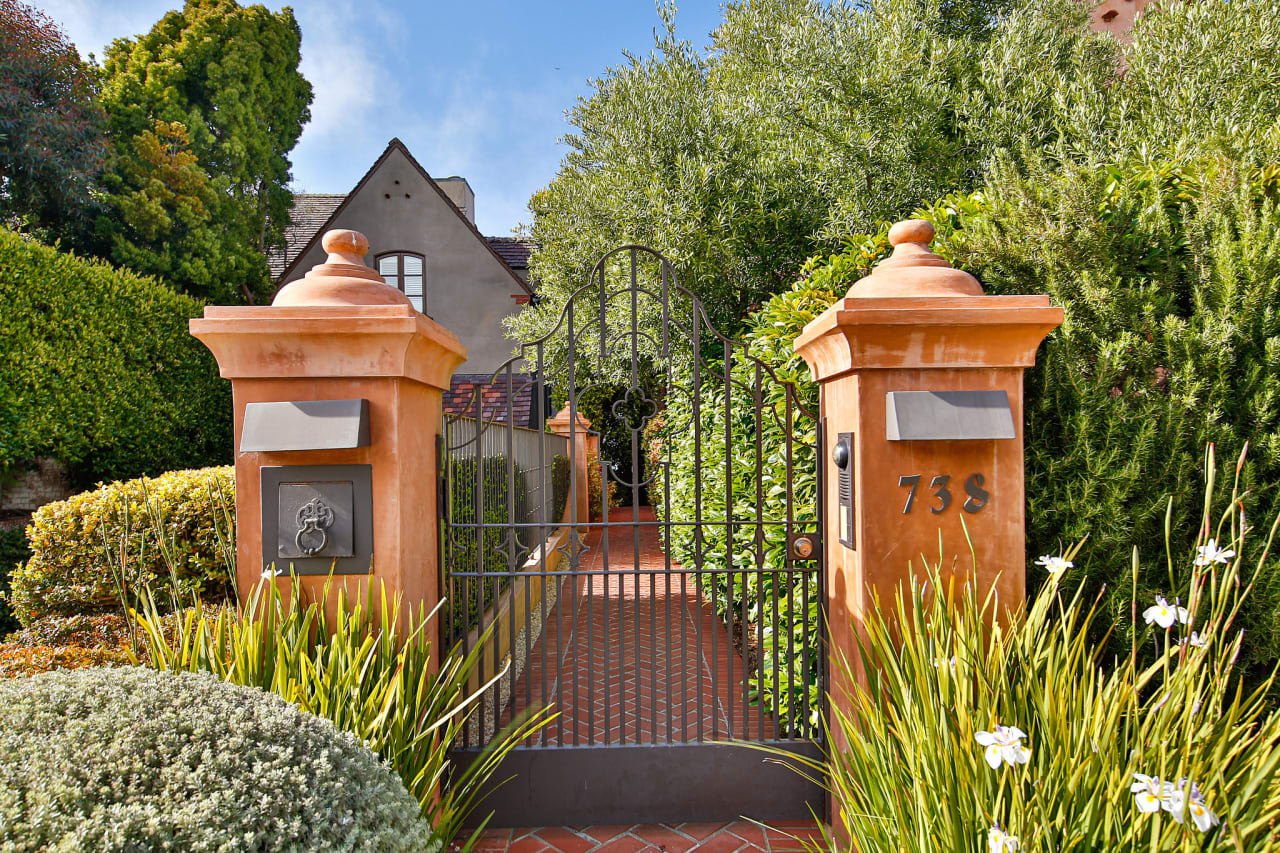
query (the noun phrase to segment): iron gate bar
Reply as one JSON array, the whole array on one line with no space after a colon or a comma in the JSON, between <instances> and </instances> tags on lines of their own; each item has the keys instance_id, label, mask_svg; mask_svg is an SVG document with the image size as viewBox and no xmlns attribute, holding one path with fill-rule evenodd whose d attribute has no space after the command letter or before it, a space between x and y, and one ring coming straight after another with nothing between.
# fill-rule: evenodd
<instances>
[{"instance_id":1,"label":"iron gate bar","mask_svg":"<svg viewBox=\"0 0 1280 853\"><path fill-rule=\"evenodd\" d=\"M570 297L551 332L523 346L488 382L506 397L486 411L482 383L473 388L474 437L451 442L458 418L445 416L443 466L461 452L473 463L472 512L462 517L452 510L453 487L441 516L441 544L475 541L473 565L449 565L441 587L466 605L448 614L449 631L468 648L471 636L500 621L507 631L506 652L491 643L482 651L480 680L486 682L509 662L513 670L479 699L479 724L468 729L457 757L465 761L516 711L552 701L566 716L512 753L510 761L536 776L568 754L582 767L644 767L659 759L683 780L683 800L706 803L706 796L688 787L699 771L683 767L694 749L708 749L706 762L725 767L723 737L739 737L801 750L820 748L820 734L812 719L821 709L826 660L806 626L812 586L822 584L822 561L801 565L787 545L778 564L769 564L768 544L819 528L823 495L820 464L811 520L798 521L791 468L800 447L820 458L822 428L787 381L711 325L703 305L677 281L668 259L642 246L623 246L599 260L586 284ZM626 388L613 406L629 434L631 474L626 480L603 457L593 460L602 484L599 523L578 517L579 404L610 378L613 361L627 362ZM517 368L532 371L532 404L546 400L548 386L565 390L569 421L566 454L570 472L564 516L548 518L548 436L537 442L533 464L517 463L515 408ZM641 452L647 422L661 408L645 390L657 379L665 380L666 395L683 395L691 411L692 487L673 496L674 442L668 435L658 457ZM782 431L786 465L781 517L766 518L763 457L766 408L773 428ZM594 287L599 335L594 384L578 385L577 299ZM724 417L721 472L704 468L703 416ZM735 477L755 476L755 511L734 512ZM723 475L724 517L709 516L702 480ZM737 803L747 802L758 771L739 768L730 779ZM687 374L676 375L672 330L691 343ZM630 510L610 518L609 484L630 496ZM565 333L563 365L549 371L547 342ZM501 426L501 463L492 462L483 435ZM550 568L549 538L563 526L567 536L557 548L566 563ZM641 517L643 494L662 497L662 518ZM611 305L631 314L629 323L616 331L608 326ZM723 406L702 407L702 395L722 383ZM562 808L607 809L601 797L589 796ZM813 423L814 442L796 435L796 414ZM647 317L661 317L655 335L640 326L641 296ZM692 503L692 518L674 518L673 498ZM505 487L506 503L498 517L486 514ZM611 290L608 273L616 268L629 283ZM539 497L531 515L516 503L534 492ZM687 315L673 310L672 295L687 299ZM766 406L765 381L783 389ZM766 811L789 808L770 792ZM720 354L718 370L703 350L704 342ZM735 423L735 401L743 402L741 424ZM553 820L555 815L541 810L535 823ZM737 429L754 431L735 446ZM689 566L676 561L674 548L682 549ZM724 537L723 552L707 532ZM630 566L618 566L630 547Z\"/></svg>"}]
</instances>

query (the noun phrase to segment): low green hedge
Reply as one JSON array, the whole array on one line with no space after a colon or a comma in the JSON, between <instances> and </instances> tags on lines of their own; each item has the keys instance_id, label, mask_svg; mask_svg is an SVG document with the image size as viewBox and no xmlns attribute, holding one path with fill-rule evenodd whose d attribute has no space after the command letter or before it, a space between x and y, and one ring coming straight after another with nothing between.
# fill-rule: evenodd
<instances>
[{"instance_id":1,"label":"low green hedge","mask_svg":"<svg viewBox=\"0 0 1280 853\"><path fill-rule=\"evenodd\" d=\"M0 474L34 458L53 457L67 463L75 482L81 485L230 461L232 444L230 383L219 378L216 362L204 345L189 334L187 321L202 314L203 302L174 292L155 279L143 278L100 261L81 259L0 228Z\"/></svg>"},{"instance_id":2,"label":"low green hedge","mask_svg":"<svg viewBox=\"0 0 1280 853\"><path fill-rule=\"evenodd\" d=\"M184 595L198 595L206 601L222 600L232 595L229 548L234 548L234 472L230 466L168 472L159 476L112 483L38 509L28 530L32 557L12 574L12 606L17 618L27 625L44 616L81 614L120 605L120 576L129 591L144 583L175 584ZM130 556L122 564L118 557L122 552ZM163 530L163 549L158 531Z\"/></svg>"},{"instance_id":3,"label":"low green hedge","mask_svg":"<svg viewBox=\"0 0 1280 853\"><path fill-rule=\"evenodd\" d=\"M340 850L419 851L438 849L418 804L394 772L354 736L268 692L224 682L210 674L158 672L129 667L58 672L0 682L0 849L16 851L73 850L122 851Z\"/></svg>"}]
</instances>

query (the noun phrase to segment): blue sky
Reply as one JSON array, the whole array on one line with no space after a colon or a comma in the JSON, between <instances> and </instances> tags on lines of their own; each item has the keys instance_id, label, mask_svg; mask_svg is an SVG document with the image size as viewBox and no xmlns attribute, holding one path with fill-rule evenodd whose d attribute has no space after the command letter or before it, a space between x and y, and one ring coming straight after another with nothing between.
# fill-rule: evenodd
<instances>
[{"instance_id":1,"label":"blue sky","mask_svg":"<svg viewBox=\"0 0 1280 853\"><path fill-rule=\"evenodd\" d=\"M647 53L659 21L653 0L460 0L448 3L435 0L268 0L267 7L292 6L303 30L302 71L316 89L311 122L291 155L296 189L312 192L347 192L393 137L400 137L432 176L463 175L475 190L478 227L488 235L507 235L520 222L528 221L527 199L553 177L565 148L557 141L568 129L563 113L588 91L588 79L623 61L622 50ZM142 33L182 0L28 0L59 22L82 54L99 54L112 39ZM701 48L721 17L721 0L684 0L676 16L678 33Z\"/></svg>"}]
</instances>

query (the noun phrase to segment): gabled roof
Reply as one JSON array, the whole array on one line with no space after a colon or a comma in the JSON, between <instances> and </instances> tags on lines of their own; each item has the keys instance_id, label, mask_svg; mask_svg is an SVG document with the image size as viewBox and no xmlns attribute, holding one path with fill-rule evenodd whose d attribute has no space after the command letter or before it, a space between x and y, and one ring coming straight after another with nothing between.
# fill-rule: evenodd
<instances>
[{"instance_id":1,"label":"gabled roof","mask_svg":"<svg viewBox=\"0 0 1280 853\"><path fill-rule=\"evenodd\" d=\"M393 138L382 153L352 190L344 196L310 196L310 199L340 199L329 213L291 257L286 257L282 270L276 278L276 282L281 282L293 273L298 261L319 243L324 233L331 228L333 223L352 198L359 192L393 151L400 151L445 203L506 270L513 280L524 293L532 295L533 291L464 214L449 198L398 138ZM308 201L316 213L323 208L324 202ZM286 253L292 251L292 245L286 245ZM300 226L298 237L302 236Z\"/></svg>"},{"instance_id":2,"label":"gabled roof","mask_svg":"<svg viewBox=\"0 0 1280 853\"><path fill-rule=\"evenodd\" d=\"M496 253L504 259L511 268L518 270L528 268L528 260L533 251L537 247L537 243L522 238L512 237L489 237L487 240Z\"/></svg>"},{"instance_id":3,"label":"gabled roof","mask_svg":"<svg viewBox=\"0 0 1280 853\"><path fill-rule=\"evenodd\" d=\"M323 228L346 198L346 194L321 194L300 193L294 194L289 223L285 229L283 251L273 251L268 254L269 267L273 281L279 279L289 265L294 263L313 236Z\"/></svg>"}]
</instances>

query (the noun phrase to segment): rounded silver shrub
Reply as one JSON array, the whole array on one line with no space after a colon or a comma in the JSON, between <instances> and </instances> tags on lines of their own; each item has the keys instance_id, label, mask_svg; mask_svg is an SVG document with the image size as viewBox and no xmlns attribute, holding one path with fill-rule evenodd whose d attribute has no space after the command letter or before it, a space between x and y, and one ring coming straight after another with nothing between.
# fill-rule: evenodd
<instances>
[{"instance_id":1,"label":"rounded silver shrub","mask_svg":"<svg viewBox=\"0 0 1280 853\"><path fill-rule=\"evenodd\" d=\"M355 737L271 694L222 682L207 674L170 674L135 667L54 672L0 683L0 849L17 851L60 850L318 851L323 850L421 851L439 847L401 780Z\"/></svg>"}]
</instances>

